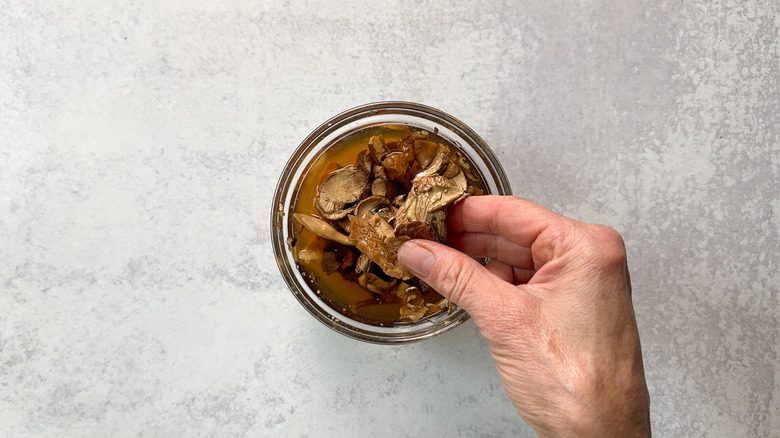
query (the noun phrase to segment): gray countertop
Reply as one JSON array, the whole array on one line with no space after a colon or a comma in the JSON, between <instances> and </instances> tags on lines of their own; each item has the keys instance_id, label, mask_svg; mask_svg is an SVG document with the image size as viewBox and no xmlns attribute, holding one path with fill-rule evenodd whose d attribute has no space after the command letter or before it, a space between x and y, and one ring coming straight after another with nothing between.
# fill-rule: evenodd
<instances>
[{"instance_id":1,"label":"gray countertop","mask_svg":"<svg viewBox=\"0 0 780 438\"><path fill-rule=\"evenodd\" d=\"M334 114L365 102L407 99L436 107L464 121L483 137L503 163L515 193L580 220L610 224L626 237L656 436L719 437L780 436L779 248L780 206L780 8L775 1L660 1L390 2L114 2L9 1L0 16L0 437L154 436L534 436L508 402L484 343L472 321L424 343L393 347L359 343L332 332L309 316L286 288L272 255L269 227L273 188L291 152L312 129Z\"/></svg>"}]
</instances>

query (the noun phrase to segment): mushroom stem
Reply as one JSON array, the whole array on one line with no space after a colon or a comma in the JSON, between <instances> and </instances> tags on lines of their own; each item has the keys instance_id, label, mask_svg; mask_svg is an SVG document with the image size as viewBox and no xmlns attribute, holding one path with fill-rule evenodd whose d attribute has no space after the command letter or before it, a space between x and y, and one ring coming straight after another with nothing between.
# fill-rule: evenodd
<instances>
[{"instance_id":1,"label":"mushroom stem","mask_svg":"<svg viewBox=\"0 0 780 438\"><path fill-rule=\"evenodd\" d=\"M334 241L341 244L349 246L354 246L352 242L350 242L347 236L341 233L332 226L323 220L311 215L300 213L294 213L292 217L307 229L318 236L328 240Z\"/></svg>"}]
</instances>

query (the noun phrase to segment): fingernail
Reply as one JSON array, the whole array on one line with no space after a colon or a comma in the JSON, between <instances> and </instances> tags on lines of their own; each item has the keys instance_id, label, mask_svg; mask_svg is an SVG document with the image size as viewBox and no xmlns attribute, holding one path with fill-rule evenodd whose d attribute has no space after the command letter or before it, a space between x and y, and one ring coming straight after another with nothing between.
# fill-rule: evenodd
<instances>
[{"instance_id":1,"label":"fingernail","mask_svg":"<svg viewBox=\"0 0 780 438\"><path fill-rule=\"evenodd\" d=\"M435 260L433 253L419 244L412 242L407 242L401 246L398 253L398 257L403 265L419 277L423 278L427 278L431 273Z\"/></svg>"}]
</instances>

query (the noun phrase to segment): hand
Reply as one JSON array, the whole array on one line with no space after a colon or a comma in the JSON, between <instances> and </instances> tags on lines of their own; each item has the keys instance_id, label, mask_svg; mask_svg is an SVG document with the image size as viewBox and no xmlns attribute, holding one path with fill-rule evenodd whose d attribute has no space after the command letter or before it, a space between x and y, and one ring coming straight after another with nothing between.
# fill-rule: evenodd
<instances>
[{"instance_id":1,"label":"hand","mask_svg":"<svg viewBox=\"0 0 780 438\"><path fill-rule=\"evenodd\" d=\"M451 248L431 241L412 240L401 246L398 257L406 267L444 296L467 310L486 339L506 392L521 416L541 436L611 437L650 436L649 397L644 376L640 344L632 302L625 248L621 236L609 227L576 222L518 197L481 196L467 198L452 208L448 216ZM484 267L471 257L491 259Z\"/></svg>"}]
</instances>

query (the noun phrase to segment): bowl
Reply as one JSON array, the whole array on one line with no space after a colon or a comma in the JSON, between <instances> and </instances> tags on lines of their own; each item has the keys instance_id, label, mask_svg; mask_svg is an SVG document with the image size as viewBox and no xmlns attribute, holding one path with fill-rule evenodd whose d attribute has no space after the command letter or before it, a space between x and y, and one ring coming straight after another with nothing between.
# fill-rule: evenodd
<instances>
[{"instance_id":1,"label":"bowl","mask_svg":"<svg viewBox=\"0 0 780 438\"><path fill-rule=\"evenodd\" d=\"M446 311L440 311L415 322L381 323L367 322L326 297L313 280L314 276L302 269L290 245L295 236L293 214L296 204L307 193L302 184L317 163L322 163L324 154L338 154L338 147L357 133L376 128L406 128L436 133L470 161L474 171L483 181L485 194L511 195L510 185L500 163L489 147L473 130L457 119L437 109L417 103L393 101L366 104L346 111L333 117L320 125L294 151L280 176L273 199L271 221L272 244L279 269L292 294L313 317L334 331L357 340L379 344L402 344L427 339L450 330L467 320L469 316L465 310L456 306Z\"/></svg>"}]
</instances>

